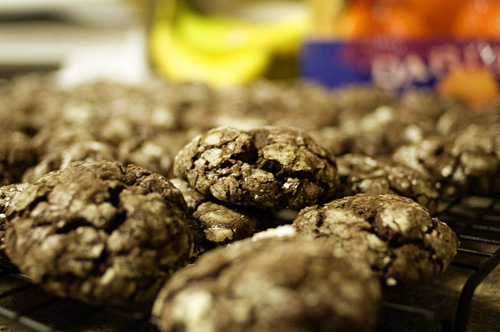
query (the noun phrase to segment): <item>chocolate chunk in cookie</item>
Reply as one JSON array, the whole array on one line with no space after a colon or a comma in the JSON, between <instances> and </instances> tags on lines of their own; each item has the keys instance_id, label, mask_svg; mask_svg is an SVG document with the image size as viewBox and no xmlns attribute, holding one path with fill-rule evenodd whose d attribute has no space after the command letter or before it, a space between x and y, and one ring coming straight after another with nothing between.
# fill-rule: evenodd
<instances>
[{"instance_id":1,"label":"chocolate chunk in cookie","mask_svg":"<svg viewBox=\"0 0 500 332\"><path fill-rule=\"evenodd\" d=\"M454 232L445 224L438 219L430 217L428 211L419 204L408 198L395 195L372 195L358 194L329 202L323 205L312 206L302 210L292 224L300 234L311 236L335 250L350 256L356 260L366 261L381 277L386 279L389 284L400 279L418 280L428 278L447 269L457 251L458 241Z\"/></svg>"},{"instance_id":2,"label":"chocolate chunk in cookie","mask_svg":"<svg viewBox=\"0 0 500 332\"><path fill-rule=\"evenodd\" d=\"M322 244L296 236L280 238L248 239L208 252L191 266L177 272L161 291L153 307L153 315L158 317L160 331L199 331L202 326L204 331L265 331L369 331L373 329L381 299L380 285L376 277L365 264L349 260L336 256Z\"/></svg>"},{"instance_id":3,"label":"chocolate chunk in cookie","mask_svg":"<svg viewBox=\"0 0 500 332\"><path fill-rule=\"evenodd\" d=\"M192 228L194 243L194 259L204 252L213 248L247 238L264 229L270 222L271 217L270 212L253 208L238 207L230 206L222 202L214 200L212 197L207 197L201 194L189 186L187 182L176 177L170 181L182 192L188 207L188 215L192 220Z\"/></svg>"},{"instance_id":4,"label":"chocolate chunk in cookie","mask_svg":"<svg viewBox=\"0 0 500 332\"><path fill-rule=\"evenodd\" d=\"M175 158L174 171L178 177L186 180L191 186L204 195L209 195L221 201L235 205L265 208L285 208L298 209L324 200L332 196L338 184L338 177L335 160L326 150L321 147L307 134L300 130L288 127L265 127L247 131L243 131L228 127L219 127L197 137L182 149Z\"/></svg>"},{"instance_id":5,"label":"chocolate chunk in cookie","mask_svg":"<svg viewBox=\"0 0 500 332\"><path fill-rule=\"evenodd\" d=\"M124 166L115 162L97 161L93 162L76 162L64 169L48 173L13 198L7 212L6 252L11 261L26 275L49 291L61 296L73 297L86 301L105 304L122 305L147 299L153 297L164 282L172 273L188 261L192 245L192 239L186 224L186 206L182 195L166 178L134 165Z\"/></svg>"},{"instance_id":6,"label":"chocolate chunk in cookie","mask_svg":"<svg viewBox=\"0 0 500 332\"><path fill-rule=\"evenodd\" d=\"M373 158L364 155L350 154L337 157L337 163L340 180L340 184L338 197L351 196L359 193L370 194L394 194L409 197L429 209L432 216L437 210L438 192L433 181L424 173L419 172L406 166L383 159L379 158Z\"/></svg>"}]
</instances>

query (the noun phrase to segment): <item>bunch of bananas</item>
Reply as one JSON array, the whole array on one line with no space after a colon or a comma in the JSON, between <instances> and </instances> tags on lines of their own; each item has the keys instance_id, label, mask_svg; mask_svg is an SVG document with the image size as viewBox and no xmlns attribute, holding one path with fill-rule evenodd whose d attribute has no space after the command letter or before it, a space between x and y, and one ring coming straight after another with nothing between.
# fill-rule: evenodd
<instances>
[{"instance_id":1,"label":"bunch of bananas","mask_svg":"<svg viewBox=\"0 0 500 332\"><path fill-rule=\"evenodd\" d=\"M297 56L301 41L306 31L308 24L307 10L295 11L289 15L283 15L276 19L261 21L251 20L240 17L223 15L208 15L198 11L190 1L160 0L154 10L154 15L149 37L150 52L151 60L156 69L169 80L178 81L201 81L215 87L222 87L247 82L260 76L264 76L276 54Z\"/></svg>"}]
</instances>

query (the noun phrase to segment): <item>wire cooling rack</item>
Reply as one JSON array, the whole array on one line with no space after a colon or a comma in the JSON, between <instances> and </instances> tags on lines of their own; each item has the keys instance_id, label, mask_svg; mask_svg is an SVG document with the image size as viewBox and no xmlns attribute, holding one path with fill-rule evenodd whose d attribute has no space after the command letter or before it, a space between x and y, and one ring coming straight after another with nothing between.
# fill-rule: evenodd
<instances>
[{"instance_id":1,"label":"wire cooling rack","mask_svg":"<svg viewBox=\"0 0 500 332\"><path fill-rule=\"evenodd\" d=\"M394 332L406 331L417 332L439 331L448 332L463 332L467 330L472 302L475 290L500 262L500 198L469 197L458 200L442 203L438 217L449 225L457 234L461 243L457 255L452 263L452 267L468 273L468 277L461 283L456 301L453 305L454 311L450 313L438 307L430 307L424 304L416 304L409 300L385 301L382 306L380 323L377 331ZM0 319L0 331L25 331L48 332L71 331L114 332L137 331L145 332L157 330L156 321L150 315L152 303L146 303L129 309L96 306L69 299L62 299L45 292L22 275L6 270L0 270ZM395 328L383 325L394 317L405 317L406 324ZM2 325L8 326L2 330Z\"/></svg>"},{"instance_id":2,"label":"wire cooling rack","mask_svg":"<svg viewBox=\"0 0 500 332\"><path fill-rule=\"evenodd\" d=\"M453 329L457 332L461 332L466 331L474 292L479 285L495 268L500 262L500 197L493 198L469 197L459 201L448 204L442 211L440 218L445 221L452 227L459 237L461 244L456 257L453 262L453 266L466 270L473 272L465 282L459 297L453 323Z\"/></svg>"},{"instance_id":3,"label":"wire cooling rack","mask_svg":"<svg viewBox=\"0 0 500 332\"><path fill-rule=\"evenodd\" d=\"M0 328L0 331L30 331L45 332L68 331L100 331L104 332L139 331L157 331L155 322L150 316L151 303L145 303L136 307L126 309L122 308L97 306L70 299L62 299L46 292L31 283L29 279L19 274L3 270L0 275L0 314L9 327L4 329ZM0 320L0 327L3 325Z\"/></svg>"},{"instance_id":4,"label":"wire cooling rack","mask_svg":"<svg viewBox=\"0 0 500 332\"><path fill-rule=\"evenodd\" d=\"M479 197L474 196L441 203L438 215L439 219L447 223L456 233L460 241L458 252L449 270L453 270L456 275L465 276L454 286L457 290L455 296L436 299L446 294L438 289L447 286L437 282L423 285L415 284L409 284L412 289L404 288L396 289L397 296L395 302L392 296L388 302L383 302L381 325L378 331L400 331L423 332L435 331L452 332L463 332L468 331L469 320L475 291L484 280L500 264L500 197ZM403 328L396 324L399 328L388 328L383 324L394 317L399 317L406 322ZM450 283L450 278L443 281Z\"/></svg>"}]
</instances>

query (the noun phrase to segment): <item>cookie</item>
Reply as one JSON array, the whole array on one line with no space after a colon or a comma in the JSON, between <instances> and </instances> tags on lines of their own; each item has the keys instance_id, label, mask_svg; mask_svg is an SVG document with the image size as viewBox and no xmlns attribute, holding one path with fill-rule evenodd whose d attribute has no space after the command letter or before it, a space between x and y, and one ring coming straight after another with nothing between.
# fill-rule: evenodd
<instances>
[{"instance_id":1,"label":"cookie","mask_svg":"<svg viewBox=\"0 0 500 332\"><path fill-rule=\"evenodd\" d=\"M116 146L123 140L133 136L149 137L160 131L169 130L177 127L177 118L169 100L168 85L163 81L153 76L138 85L122 84L114 82L99 81L82 84L74 87L66 92L66 96L62 105L62 114L69 114L61 120L66 124L83 126L99 140Z\"/></svg>"},{"instance_id":2,"label":"cookie","mask_svg":"<svg viewBox=\"0 0 500 332\"><path fill-rule=\"evenodd\" d=\"M63 169L46 174L13 198L6 214L9 224L6 233L6 253L19 270L47 290L63 297L71 297L98 304L124 305L152 298L164 282L173 272L185 264L189 258L192 242L186 223L186 207L181 193L165 178L138 166L130 165L126 167L116 162L97 161L93 162L76 162Z\"/></svg>"},{"instance_id":3,"label":"cookie","mask_svg":"<svg viewBox=\"0 0 500 332\"><path fill-rule=\"evenodd\" d=\"M340 109L339 120L340 124L350 121L354 119L359 119L372 112L376 109L382 106L389 106L394 105L397 101L396 96L380 88L370 84L350 84L332 91L332 95L337 104Z\"/></svg>"},{"instance_id":4,"label":"cookie","mask_svg":"<svg viewBox=\"0 0 500 332\"><path fill-rule=\"evenodd\" d=\"M17 132L6 132L0 134L0 139L2 143L0 146L0 185L5 185L19 183L25 170L37 163L37 154L31 143L30 138L25 133L15 131Z\"/></svg>"},{"instance_id":5,"label":"cookie","mask_svg":"<svg viewBox=\"0 0 500 332\"><path fill-rule=\"evenodd\" d=\"M37 152L41 156L47 155L55 152L63 150L77 143L92 141L99 141L95 135L85 126L69 125L63 125L60 123L47 123L44 127L39 130L33 137L31 141L32 146Z\"/></svg>"},{"instance_id":6,"label":"cookie","mask_svg":"<svg viewBox=\"0 0 500 332\"><path fill-rule=\"evenodd\" d=\"M105 160L116 160L116 156L115 149L111 146L107 144L95 141L84 141L80 142L77 142L64 149L52 152L47 155L40 157L40 160L38 164L26 170L22 177L22 181L32 183L34 182L43 175L51 171L65 168L75 161L85 161L87 162Z\"/></svg>"},{"instance_id":7,"label":"cookie","mask_svg":"<svg viewBox=\"0 0 500 332\"><path fill-rule=\"evenodd\" d=\"M60 89L56 88L56 76L53 71L52 73L30 73L16 74L7 79L3 79L0 83L0 98L2 101L2 106L0 110L0 132L17 131L22 132L31 136L46 124L60 116L60 98L58 98Z\"/></svg>"},{"instance_id":8,"label":"cookie","mask_svg":"<svg viewBox=\"0 0 500 332\"><path fill-rule=\"evenodd\" d=\"M291 126L307 130L316 129L323 126L336 124L339 110L328 89L312 82L294 82L258 80L251 83L218 90L216 96L216 112L213 116L216 126L228 125L243 130L247 130L268 125ZM304 116L304 110L307 110L307 116Z\"/></svg>"},{"instance_id":9,"label":"cookie","mask_svg":"<svg viewBox=\"0 0 500 332\"><path fill-rule=\"evenodd\" d=\"M153 306L153 315L157 317L160 331L200 331L201 326L204 331L263 331L370 331L374 328L381 297L380 284L366 265L344 259L335 255L321 244L295 236L278 238L274 237L255 240L251 239L243 240L231 245L208 252L190 267L178 271L160 292Z\"/></svg>"},{"instance_id":10,"label":"cookie","mask_svg":"<svg viewBox=\"0 0 500 332\"><path fill-rule=\"evenodd\" d=\"M219 127L195 138L177 154L174 165L174 174L187 181L191 186L202 194L233 205L263 208L284 208L299 209L331 197L338 184L338 177L335 160L325 149L320 146L306 133L298 129L287 127L266 127L245 131L238 130L230 127Z\"/></svg>"},{"instance_id":11,"label":"cookie","mask_svg":"<svg viewBox=\"0 0 500 332\"><path fill-rule=\"evenodd\" d=\"M434 90L425 88L410 90L401 95L399 103L399 111L402 117L408 118L409 122L415 123L422 127L431 125L433 126L432 133L449 134L456 130L465 124L470 124L478 114L474 111L465 103L455 98L441 94Z\"/></svg>"},{"instance_id":12,"label":"cookie","mask_svg":"<svg viewBox=\"0 0 500 332\"><path fill-rule=\"evenodd\" d=\"M420 89L410 90L401 95L399 102L401 108L405 115L421 115L435 122L442 116L451 105L451 101L447 98L439 94L435 90L424 88Z\"/></svg>"},{"instance_id":13,"label":"cookie","mask_svg":"<svg viewBox=\"0 0 500 332\"><path fill-rule=\"evenodd\" d=\"M23 191L29 184L27 183L15 183L17 184L6 185L0 187L0 267L8 269L15 269L15 266L11 263L9 259L5 253L5 232L8 225L6 216L6 212L11 203L12 198L16 195Z\"/></svg>"},{"instance_id":14,"label":"cookie","mask_svg":"<svg viewBox=\"0 0 500 332\"><path fill-rule=\"evenodd\" d=\"M417 144L407 145L401 147L395 151L392 157L396 162L403 164L420 172L426 173L436 183L441 199L448 199L470 195L494 195L500 193L500 153L500 127L496 125L484 125L472 124L452 135L430 137Z\"/></svg>"},{"instance_id":15,"label":"cookie","mask_svg":"<svg viewBox=\"0 0 500 332\"><path fill-rule=\"evenodd\" d=\"M368 156L356 154L347 154L342 156L337 157L337 166L340 180L340 184L338 192L338 197L351 196L361 193L368 194L394 194L409 197L427 208L432 215L437 212L438 198L438 192L433 181L426 175L406 166L398 164L379 158L372 158Z\"/></svg>"},{"instance_id":16,"label":"cookie","mask_svg":"<svg viewBox=\"0 0 500 332\"><path fill-rule=\"evenodd\" d=\"M188 214L192 219L192 228L194 243L194 259L204 252L213 248L247 238L264 229L271 217L268 211L239 207L233 207L205 196L201 194L189 186L187 182L177 178L170 181L182 192L188 208Z\"/></svg>"},{"instance_id":17,"label":"cookie","mask_svg":"<svg viewBox=\"0 0 500 332\"><path fill-rule=\"evenodd\" d=\"M177 128L181 130L200 130L205 131L214 126L214 107L216 91L206 84L201 82L182 82L169 85L161 94L167 94L170 106L175 115Z\"/></svg>"},{"instance_id":18,"label":"cookie","mask_svg":"<svg viewBox=\"0 0 500 332\"><path fill-rule=\"evenodd\" d=\"M363 154L374 157L393 154L394 150L404 144L419 142L433 130L433 126L416 123L412 118L402 116L400 109L393 106L380 106L372 111L363 115L358 117L354 115L346 119L339 126L326 126L310 132L312 136L333 154L336 156L349 153Z\"/></svg>"},{"instance_id":19,"label":"cookie","mask_svg":"<svg viewBox=\"0 0 500 332\"><path fill-rule=\"evenodd\" d=\"M359 194L335 200L325 204L308 207L302 210L292 224L299 234L312 237L336 251L348 256L354 260L367 262L377 274L389 284L393 284L399 280L416 280L427 279L447 269L457 252L458 240L454 232L445 224L438 219L430 216L427 210L419 204L408 198L390 194L380 195Z\"/></svg>"},{"instance_id":20,"label":"cookie","mask_svg":"<svg viewBox=\"0 0 500 332\"><path fill-rule=\"evenodd\" d=\"M173 177L173 167L174 159L180 149L192 140L200 132L193 130L187 130L183 131L168 131L160 133L148 138L134 136L123 140L117 147L118 158L121 163L127 164L131 163L145 168L169 178Z\"/></svg>"}]
</instances>

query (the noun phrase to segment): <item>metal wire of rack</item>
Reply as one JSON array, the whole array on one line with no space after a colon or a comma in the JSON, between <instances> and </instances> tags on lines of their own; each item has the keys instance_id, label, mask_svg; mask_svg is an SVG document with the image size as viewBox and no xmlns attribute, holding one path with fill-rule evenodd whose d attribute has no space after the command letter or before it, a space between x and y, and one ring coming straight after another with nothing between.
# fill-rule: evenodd
<instances>
[{"instance_id":1,"label":"metal wire of rack","mask_svg":"<svg viewBox=\"0 0 500 332\"><path fill-rule=\"evenodd\" d=\"M90 304L70 299L63 299L48 293L32 283L24 275L4 270L0 272L0 317L15 324L21 331L51 332L83 330L81 331L111 331L115 332L134 331L157 331L156 324L150 315L151 303L145 303L133 308L104 307ZM6 331L17 331L12 328Z\"/></svg>"},{"instance_id":2,"label":"metal wire of rack","mask_svg":"<svg viewBox=\"0 0 500 332\"><path fill-rule=\"evenodd\" d=\"M454 319L453 330L457 332L465 332L467 327L474 292L479 285L500 263L500 197L491 198L477 197L470 197L449 204L441 211L440 218L448 223L456 233L461 243L456 257L452 265L459 268L473 271L465 283L460 294Z\"/></svg>"},{"instance_id":3,"label":"metal wire of rack","mask_svg":"<svg viewBox=\"0 0 500 332\"><path fill-rule=\"evenodd\" d=\"M481 282L500 264L500 198L468 197L462 199L443 203L438 216L456 232L461 244L457 255L452 264L455 268L471 271L460 292L455 312L452 317L432 308L421 307L406 303L384 302L382 306L382 315L398 315L402 313L418 317L418 324L405 331L417 332L436 330L447 332L466 332L474 293ZM22 275L8 270L0 270L0 318L19 325L19 330L41 332L79 331L111 331L115 332L136 331L157 331L157 324L150 314L151 302L131 309L96 306L69 299L62 299L45 292Z\"/></svg>"},{"instance_id":4,"label":"metal wire of rack","mask_svg":"<svg viewBox=\"0 0 500 332\"><path fill-rule=\"evenodd\" d=\"M407 324L405 329L400 331L423 332L431 331L454 332L466 332L468 325L475 291L483 281L500 263L500 197L481 197L472 196L451 201L442 202L437 216L454 230L460 241L460 245L457 254L452 263L452 267L464 273L467 277L460 285L457 299L452 299L454 312L450 312L444 308L427 306L427 297L417 305L400 300L406 296L400 296L396 302L383 302L382 314L387 316L405 314L405 319L409 317L416 317L413 321L418 323L408 327L412 324ZM385 331L387 327L383 326L381 330ZM429 291L428 287L423 291Z\"/></svg>"}]
</instances>

